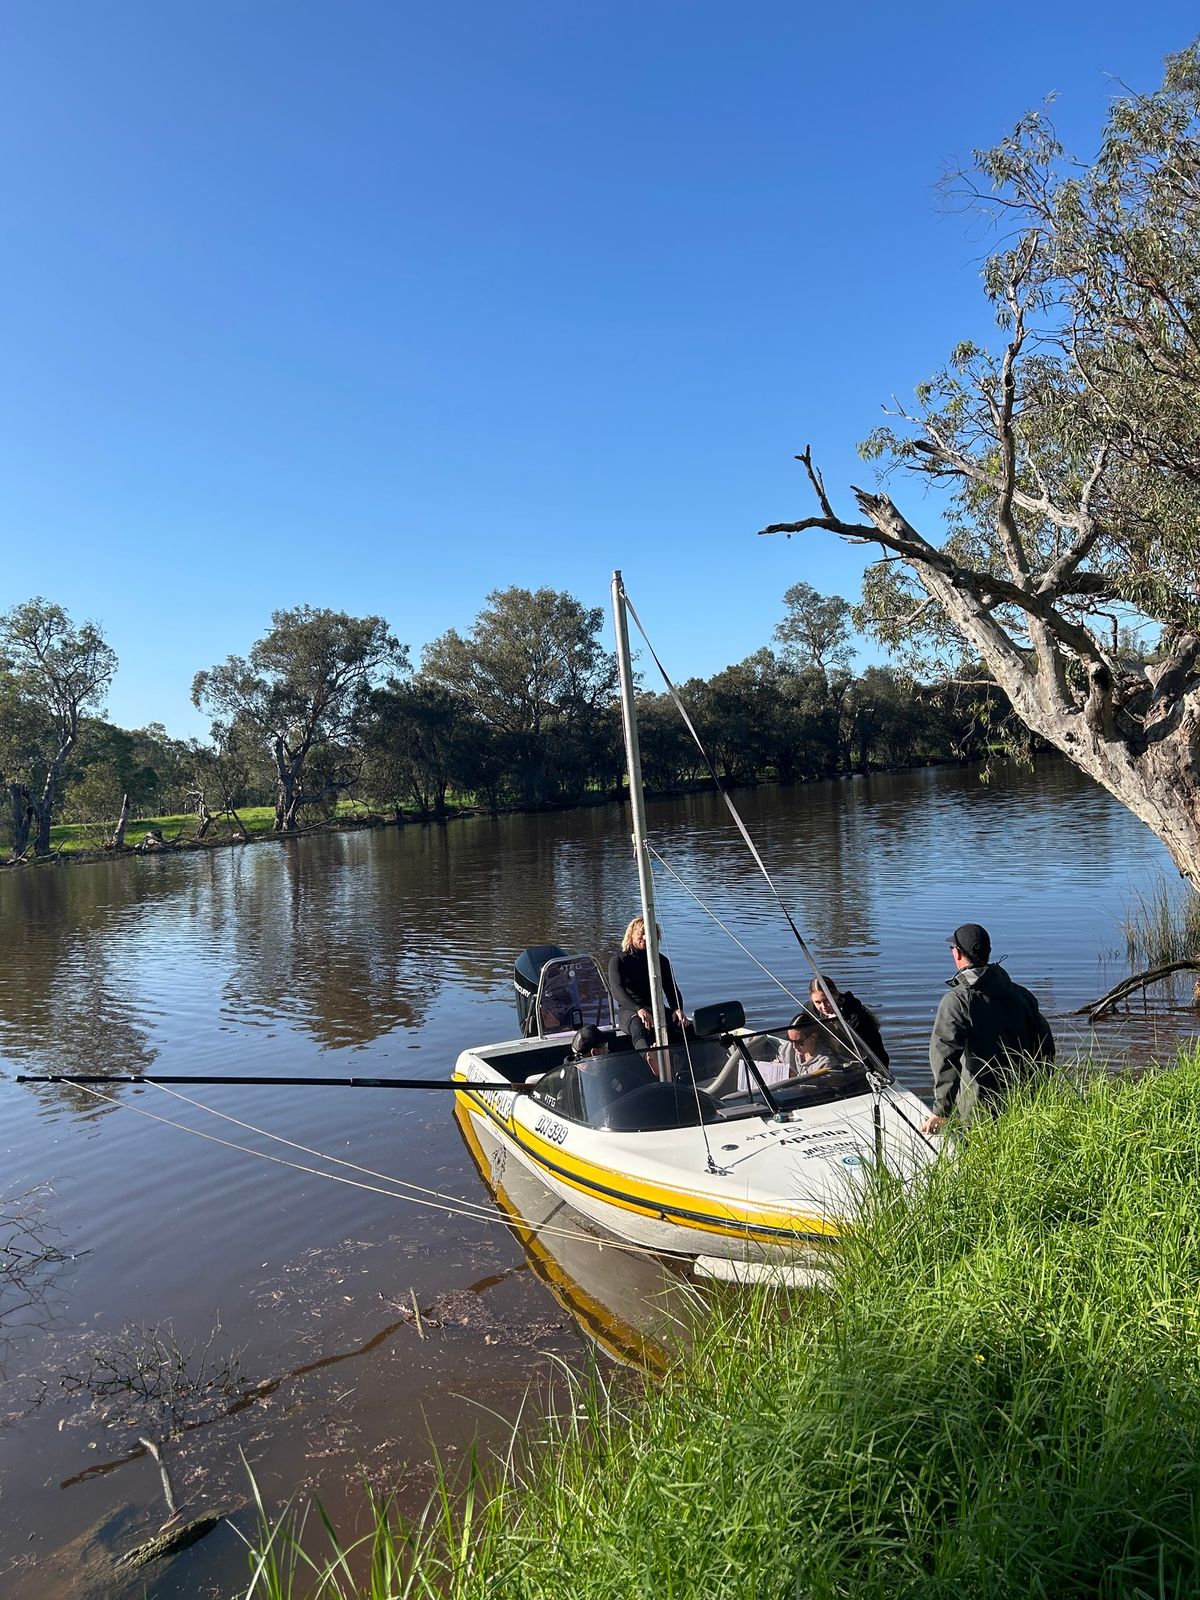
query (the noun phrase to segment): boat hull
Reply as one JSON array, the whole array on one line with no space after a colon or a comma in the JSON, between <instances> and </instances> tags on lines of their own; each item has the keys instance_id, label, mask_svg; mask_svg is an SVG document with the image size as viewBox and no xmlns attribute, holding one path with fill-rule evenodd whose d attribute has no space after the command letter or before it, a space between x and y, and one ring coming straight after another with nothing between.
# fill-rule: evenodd
<instances>
[{"instance_id":1,"label":"boat hull","mask_svg":"<svg viewBox=\"0 0 1200 1600\"><path fill-rule=\"evenodd\" d=\"M679 1349L689 1344L695 1315L704 1304L677 1264L655 1253L628 1249L606 1228L597 1226L564 1201L525 1164L512 1156L510 1143L490 1119L473 1117L465 1104L458 1105L455 1116L466 1145L484 1181L539 1278L572 1317L583 1334L611 1359L658 1374L664 1372Z\"/></svg>"},{"instance_id":2,"label":"boat hull","mask_svg":"<svg viewBox=\"0 0 1200 1600\"><path fill-rule=\"evenodd\" d=\"M874 1106L869 1094L812 1106L781 1121L767 1114L740 1115L693 1126L633 1132L591 1127L570 1121L510 1085L521 1078L521 1043L463 1051L454 1075L465 1084L463 1103L468 1114L557 1196L596 1223L634 1245L663 1253L755 1263L794 1263L799 1255L818 1263L859 1209L875 1150ZM880 1112L883 1153L888 1166L904 1177L931 1158L928 1146L915 1132L926 1111L917 1098L902 1091L891 1091Z\"/></svg>"}]
</instances>

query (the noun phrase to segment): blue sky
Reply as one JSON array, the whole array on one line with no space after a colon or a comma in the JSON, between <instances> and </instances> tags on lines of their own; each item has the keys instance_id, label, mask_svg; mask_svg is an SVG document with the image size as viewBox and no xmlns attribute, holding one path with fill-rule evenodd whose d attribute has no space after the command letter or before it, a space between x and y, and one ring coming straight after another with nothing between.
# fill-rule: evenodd
<instances>
[{"instance_id":1,"label":"blue sky","mask_svg":"<svg viewBox=\"0 0 1200 1600\"><path fill-rule=\"evenodd\" d=\"M1055 91L1058 126L1087 155L1117 82L1153 88L1164 56L1198 31L1194 5L837 6L668 0L520 0L427 6L391 0L62 0L6 10L0 53L0 261L3 362L0 395L1 610L38 592L101 624L121 661L108 709L126 727L160 719L178 736L205 730L188 697L193 673L253 644L275 608L307 603L385 616L414 651L451 625L466 629L493 587L550 585L602 605L617 566L674 676L711 673L768 642L792 581L855 598L864 552L825 538L757 540L757 528L812 509L794 453L810 442L836 501L871 475L853 450L891 395L907 397L960 337L989 330L977 276L987 238L941 207L933 187L943 170ZM893 490L916 520L919 491L901 483Z\"/></svg>"}]
</instances>

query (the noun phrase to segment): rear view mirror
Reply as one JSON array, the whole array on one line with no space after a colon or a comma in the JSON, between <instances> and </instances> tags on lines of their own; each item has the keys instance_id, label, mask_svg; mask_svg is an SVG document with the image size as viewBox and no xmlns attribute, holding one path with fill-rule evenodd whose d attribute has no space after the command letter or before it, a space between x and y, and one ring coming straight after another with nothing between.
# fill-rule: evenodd
<instances>
[{"instance_id":1,"label":"rear view mirror","mask_svg":"<svg viewBox=\"0 0 1200 1600\"><path fill-rule=\"evenodd\" d=\"M745 1026L744 1008L739 1000L709 1005L696 1009L693 1019L693 1027L696 1037L702 1039L718 1037Z\"/></svg>"}]
</instances>

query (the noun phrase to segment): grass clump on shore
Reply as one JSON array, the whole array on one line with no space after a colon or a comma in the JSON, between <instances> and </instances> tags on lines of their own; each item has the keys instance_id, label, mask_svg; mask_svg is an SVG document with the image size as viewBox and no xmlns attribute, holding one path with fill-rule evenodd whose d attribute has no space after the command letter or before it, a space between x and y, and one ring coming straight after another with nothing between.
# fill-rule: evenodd
<instances>
[{"instance_id":1,"label":"grass clump on shore","mask_svg":"<svg viewBox=\"0 0 1200 1600\"><path fill-rule=\"evenodd\" d=\"M636 1399L594 1384L581 1390L576 1411L551 1422L548 1440L532 1441L525 1468L509 1465L487 1500L477 1481L465 1499L444 1495L422 1530L398 1532L378 1507L375 1572L391 1574L360 1593L565 1600L631 1596L919 1600L941 1597L1200 1596L1200 1051L1166 1071L1131 1081L1094 1075L1082 1089L1060 1076L979 1132L912 1194L882 1185L862 1226L846 1243L832 1296L793 1297L786 1320L770 1294L716 1317L693 1363ZM346 1563L303 1591L280 1529L252 1594L352 1595Z\"/></svg>"},{"instance_id":2,"label":"grass clump on shore","mask_svg":"<svg viewBox=\"0 0 1200 1600\"><path fill-rule=\"evenodd\" d=\"M1175 885L1160 877L1150 891L1140 894L1128 910L1123 922L1127 957L1131 965L1157 966L1200 958L1200 895Z\"/></svg>"}]
</instances>

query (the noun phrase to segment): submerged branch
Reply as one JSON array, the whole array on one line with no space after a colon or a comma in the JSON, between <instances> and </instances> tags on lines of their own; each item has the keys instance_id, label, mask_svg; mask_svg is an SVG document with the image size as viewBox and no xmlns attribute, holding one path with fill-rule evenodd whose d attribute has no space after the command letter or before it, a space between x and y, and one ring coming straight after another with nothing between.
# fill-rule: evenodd
<instances>
[{"instance_id":1,"label":"submerged branch","mask_svg":"<svg viewBox=\"0 0 1200 1600\"><path fill-rule=\"evenodd\" d=\"M1192 971L1200 973L1200 959L1182 959L1161 965L1133 975L1119 983L1098 999L1078 1008L1075 1014L1084 1014L1094 1019L1102 1015L1123 998L1139 989L1143 990L1151 984L1180 971Z\"/></svg>"}]
</instances>

